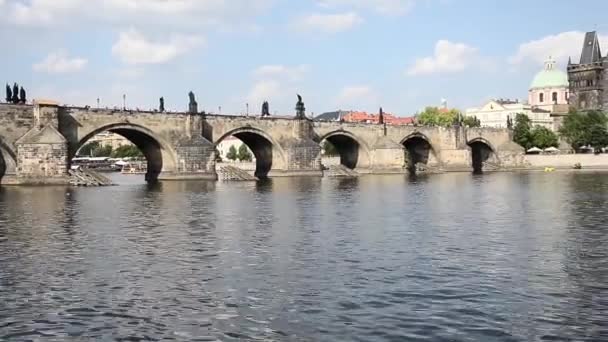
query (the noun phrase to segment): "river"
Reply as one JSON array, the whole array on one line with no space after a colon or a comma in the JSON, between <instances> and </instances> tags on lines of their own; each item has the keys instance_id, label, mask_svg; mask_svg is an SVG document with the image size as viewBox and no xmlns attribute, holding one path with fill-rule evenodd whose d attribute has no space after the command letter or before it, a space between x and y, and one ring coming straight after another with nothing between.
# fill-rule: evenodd
<instances>
[{"instance_id":1,"label":"river","mask_svg":"<svg viewBox=\"0 0 608 342\"><path fill-rule=\"evenodd\" d=\"M204 341L608 341L608 173L542 173L446 174L412 178L404 176L369 176L356 179L302 178L278 179L256 183L209 183L183 182L146 185L141 177L117 176L121 186L100 188L31 187L0 187L0 341L140 341L155 340Z\"/></svg>"}]
</instances>

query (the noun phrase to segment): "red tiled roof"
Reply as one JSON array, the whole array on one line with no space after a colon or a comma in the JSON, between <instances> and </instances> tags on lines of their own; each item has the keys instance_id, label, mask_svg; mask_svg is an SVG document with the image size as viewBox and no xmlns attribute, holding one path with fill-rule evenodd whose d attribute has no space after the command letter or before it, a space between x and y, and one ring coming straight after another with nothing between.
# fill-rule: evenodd
<instances>
[{"instance_id":1,"label":"red tiled roof","mask_svg":"<svg viewBox=\"0 0 608 342\"><path fill-rule=\"evenodd\" d=\"M379 121L379 114L372 114L365 112L351 112L341 118L346 122L376 123L380 122ZM390 113L384 113L384 123L391 125L405 125L412 124L416 121L414 117L398 117Z\"/></svg>"}]
</instances>

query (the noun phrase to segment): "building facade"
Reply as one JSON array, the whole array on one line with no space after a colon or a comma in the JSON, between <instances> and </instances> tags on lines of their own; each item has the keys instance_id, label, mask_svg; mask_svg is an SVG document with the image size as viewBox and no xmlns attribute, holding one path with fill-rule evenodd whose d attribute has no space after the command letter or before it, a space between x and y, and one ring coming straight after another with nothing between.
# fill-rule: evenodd
<instances>
[{"instance_id":1,"label":"building facade","mask_svg":"<svg viewBox=\"0 0 608 342\"><path fill-rule=\"evenodd\" d=\"M558 130L563 118L569 111L569 102L570 92L568 78L568 74L560 70L556 66L556 62L550 57L545 61L543 69L536 74L532 81L528 90L528 103L523 103L518 100L491 100L481 107L468 109L464 114L468 116L476 116L484 127L506 128L508 118L515 120L516 115L520 113L527 115L531 119L533 126L542 126L554 131Z\"/></svg>"},{"instance_id":2,"label":"building facade","mask_svg":"<svg viewBox=\"0 0 608 342\"><path fill-rule=\"evenodd\" d=\"M501 99L497 100L491 100L482 106L477 108L471 108L466 110L465 115L477 117L480 122L482 127L507 128L507 122L509 118L515 120L516 115L520 113L527 115L531 120L533 125L538 126L542 126L552 130L554 129L553 120L551 116L551 112L540 108L536 108L529 104L522 103L516 100L508 100Z\"/></svg>"},{"instance_id":3,"label":"building facade","mask_svg":"<svg viewBox=\"0 0 608 342\"><path fill-rule=\"evenodd\" d=\"M111 146L114 151L121 146L130 146L134 144L124 137L118 134L110 132L103 132L96 135L89 140L89 143L95 142L104 147L107 146Z\"/></svg>"},{"instance_id":4,"label":"building facade","mask_svg":"<svg viewBox=\"0 0 608 342\"><path fill-rule=\"evenodd\" d=\"M598 36L596 31L586 33L579 63L575 64L569 61L568 66L568 73L570 97L570 105L577 110L608 110L608 56L602 57Z\"/></svg>"},{"instance_id":5,"label":"building facade","mask_svg":"<svg viewBox=\"0 0 608 342\"><path fill-rule=\"evenodd\" d=\"M568 106L569 92L569 88L568 75L564 72L556 68L556 63L551 57L545 62L543 70L536 74L530 86L528 96L528 103L535 108L546 110L552 113L559 111L560 106Z\"/></svg>"}]
</instances>

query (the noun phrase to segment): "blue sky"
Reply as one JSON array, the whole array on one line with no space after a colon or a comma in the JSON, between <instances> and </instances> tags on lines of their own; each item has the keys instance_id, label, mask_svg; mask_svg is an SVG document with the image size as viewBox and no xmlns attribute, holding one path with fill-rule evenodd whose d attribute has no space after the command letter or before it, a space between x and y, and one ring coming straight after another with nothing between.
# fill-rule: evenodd
<instances>
[{"instance_id":1,"label":"blue sky","mask_svg":"<svg viewBox=\"0 0 608 342\"><path fill-rule=\"evenodd\" d=\"M552 55L563 69L569 55L578 60L585 30L598 30L604 50L608 52L608 1L589 1L582 7L578 2L562 0L509 1L453 0L0 0L0 42L3 52L0 56L0 82L18 82L26 87L30 98L52 98L66 104L94 106L99 96L102 106L120 106L125 93L129 107L156 108L159 96L164 96L169 109L186 110L190 89L196 93L200 108L210 111L235 114L245 112L248 102L252 113L257 113L263 100L269 100L272 113L293 114L297 91L303 95L309 112L320 113L337 109L377 111L379 106L400 116L408 116L428 105L438 105L444 97L450 106L463 109L478 105L491 98L527 98L527 87L547 56Z\"/></svg>"}]
</instances>

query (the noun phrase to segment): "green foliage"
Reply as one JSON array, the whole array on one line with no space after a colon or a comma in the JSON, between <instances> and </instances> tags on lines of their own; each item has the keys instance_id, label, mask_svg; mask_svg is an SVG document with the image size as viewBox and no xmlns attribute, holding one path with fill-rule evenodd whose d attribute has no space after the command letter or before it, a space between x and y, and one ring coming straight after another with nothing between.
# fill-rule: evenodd
<instances>
[{"instance_id":1,"label":"green foliage","mask_svg":"<svg viewBox=\"0 0 608 342\"><path fill-rule=\"evenodd\" d=\"M232 147L231 145L227 154L226 153L226 158L230 160L235 161L237 158L237 151L234 145L232 145Z\"/></svg>"},{"instance_id":2,"label":"green foliage","mask_svg":"<svg viewBox=\"0 0 608 342\"><path fill-rule=\"evenodd\" d=\"M114 158L139 158L144 157L144 156L140 149L134 145L122 145L112 152L111 156Z\"/></svg>"},{"instance_id":3,"label":"green foliage","mask_svg":"<svg viewBox=\"0 0 608 342\"><path fill-rule=\"evenodd\" d=\"M475 116L465 116L463 120L463 125L467 127L480 127L481 125L481 123L479 119Z\"/></svg>"},{"instance_id":4,"label":"green foliage","mask_svg":"<svg viewBox=\"0 0 608 342\"><path fill-rule=\"evenodd\" d=\"M253 157L251 153L245 144L241 144L238 151L238 159L241 161L245 161L249 162L252 161Z\"/></svg>"},{"instance_id":5,"label":"green foliage","mask_svg":"<svg viewBox=\"0 0 608 342\"><path fill-rule=\"evenodd\" d=\"M590 128L588 133L589 137L588 145L594 148L594 149L598 154L602 148L608 146L608 131L606 125L596 124Z\"/></svg>"},{"instance_id":6,"label":"green foliage","mask_svg":"<svg viewBox=\"0 0 608 342\"><path fill-rule=\"evenodd\" d=\"M528 116L522 113L516 114L515 123L513 137L513 141L523 147L527 150L533 147L533 143L531 133L531 121Z\"/></svg>"},{"instance_id":7,"label":"green foliage","mask_svg":"<svg viewBox=\"0 0 608 342\"><path fill-rule=\"evenodd\" d=\"M78 151L78 155L82 156L97 157L110 157L112 154L112 147L108 145L104 146L100 145L99 142L92 142L85 145Z\"/></svg>"},{"instance_id":8,"label":"green foliage","mask_svg":"<svg viewBox=\"0 0 608 342\"><path fill-rule=\"evenodd\" d=\"M327 156L336 156L340 154L333 144L327 140L324 141L323 147L324 155Z\"/></svg>"},{"instance_id":9,"label":"green foliage","mask_svg":"<svg viewBox=\"0 0 608 342\"><path fill-rule=\"evenodd\" d=\"M458 121L458 117L462 114L456 109L446 110L442 110L437 107L426 107L425 110L417 115L417 121L420 125L448 127L453 125L454 123Z\"/></svg>"},{"instance_id":10,"label":"green foliage","mask_svg":"<svg viewBox=\"0 0 608 342\"><path fill-rule=\"evenodd\" d=\"M515 122L513 140L527 150L533 147L537 147L543 149L553 146L554 147L558 147L558 136L548 128L541 126L532 127L531 121L527 115L521 113L516 115ZM509 117L508 124L513 124Z\"/></svg>"},{"instance_id":11,"label":"green foliage","mask_svg":"<svg viewBox=\"0 0 608 342\"><path fill-rule=\"evenodd\" d=\"M531 141L533 146L543 149L550 147L558 147L558 136L552 131L545 127L539 126L534 127L530 133Z\"/></svg>"},{"instance_id":12,"label":"green foliage","mask_svg":"<svg viewBox=\"0 0 608 342\"><path fill-rule=\"evenodd\" d=\"M99 143L97 142L92 142L86 144L80 148L77 154L81 156L90 156L94 153L91 151L98 149L99 147Z\"/></svg>"},{"instance_id":13,"label":"green foliage","mask_svg":"<svg viewBox=\"0 0 608 342\"><path fill-rule=\"evenodd\" d=\"M559 132L562 137L571 145L573 149L578 151L583 146L591 146L597 149L608 146L607 142L608 134L606 127L608 121L608 117L604 113L593 111L583 113L575 111L571 111L565 118L562 126Z\"/></svg>"}]
</instances>

